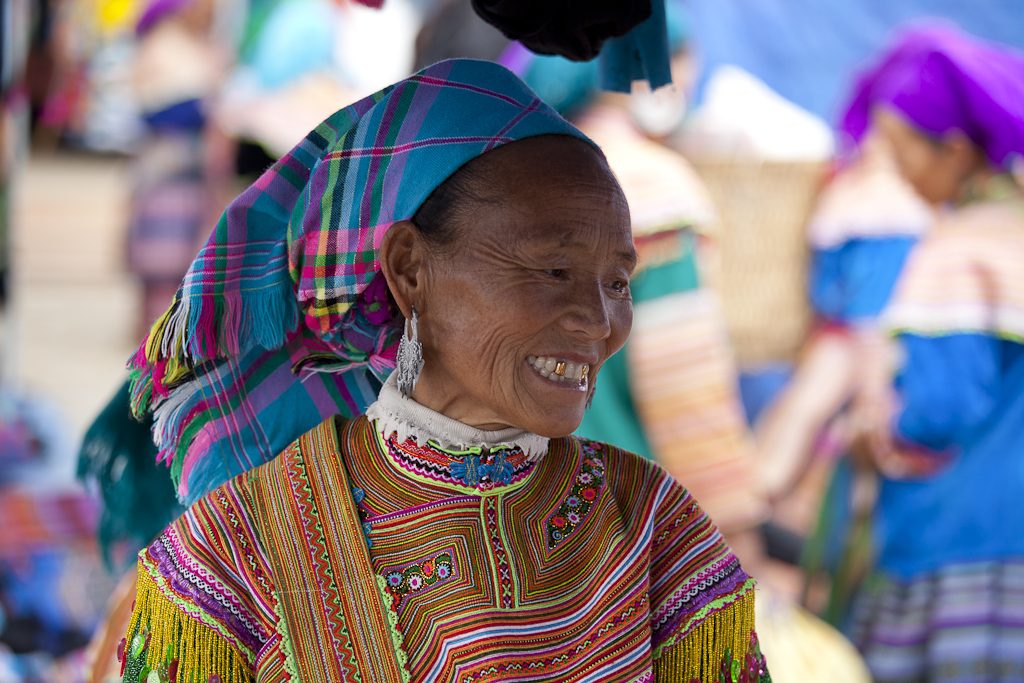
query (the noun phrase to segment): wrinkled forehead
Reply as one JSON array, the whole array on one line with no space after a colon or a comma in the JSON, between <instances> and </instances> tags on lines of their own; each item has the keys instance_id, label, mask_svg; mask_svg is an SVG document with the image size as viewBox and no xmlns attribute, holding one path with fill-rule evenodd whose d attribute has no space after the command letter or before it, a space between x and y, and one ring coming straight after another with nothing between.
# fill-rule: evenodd
<instances>
[{"instance_id":1,"label":"wrinkled forehead","mask_svg":"<svg viewBox=\"0 0 1024 683\"><path fill-rule=\"evenodd\" d=\"M614 245L618 251L633 253L629 209L623 192L602 153L588 142L565 136L542 136L512 143L480 157L471 168L473 192L482 209L487 205L500 207L501 227L506 232L500 237L512 244L543 243L545 248L585 250Z\"/></svg>"},{"instance_id":2,"label":"wrinkled forehead","mask_svg":"<svg viewBox=\"0 0 1024 683\"><path fill-rule=\"evenodd\" d=\"M493 200L512 199L531 203L548 199L551 194L572 195L579 192L595 192L613 202L626 202L622 191L602 152L593 143L579 138L558 134L532 137L509 143L476 158L466 165L471 180L481 194ZM525 189L531 191L546 190L538 194L524 194Z\"/></svg>"}]
</instances>

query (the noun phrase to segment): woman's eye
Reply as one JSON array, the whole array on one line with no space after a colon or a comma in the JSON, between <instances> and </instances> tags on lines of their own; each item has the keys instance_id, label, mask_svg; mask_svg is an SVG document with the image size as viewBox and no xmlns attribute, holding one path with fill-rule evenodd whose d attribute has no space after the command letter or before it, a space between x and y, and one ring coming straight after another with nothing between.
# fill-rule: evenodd
<instances>
[{"instance_id":1,"label":"woman's eye","mask_svg":"<svg viewBox=\"0 0 1024 683\"><path fill-rule=\"evenodd\" d=\"M629 282L626 280L616 280L611 283L610 286L615 292L624 292L628 290L629 286Z\"/></svg>"},{"instance_id":2,"label":"woman's eye","mask_svg":"<svg viewBox=\"0 0 1024 683\"><path fill-rule=\"evenodd\" d=\"M545 271L553 277L560 279L564 278L566 271L563 269L549 269Z\"/></svg>"}]
</instances>

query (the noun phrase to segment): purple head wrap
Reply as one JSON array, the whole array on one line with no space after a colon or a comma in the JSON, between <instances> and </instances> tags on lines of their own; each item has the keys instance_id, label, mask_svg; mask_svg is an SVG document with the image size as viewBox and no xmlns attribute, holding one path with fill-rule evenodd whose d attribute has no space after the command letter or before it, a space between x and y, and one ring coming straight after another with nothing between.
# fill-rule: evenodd
<instances>
[{"instance_id":1,"label":"purple head wrap","mask_svg":"<svg viewBox=\"0 0 1024 683\"><path fill-rule=\"evenodd\" d=\"M993 165L1010 171L1016 159L1024 158L1024 53L1005 46L982 41L946 23L927 23L903 31L878 63L857 80L852 101L839 126L857 144L871 125L871 110L877 106L895 109L922 132L938 138L953 130L959 130L984 151Z\"/></svg>"},{"instance_id":2,"label":"purple head wrap","mask_svg":"<svg viewBox=\"0 0 1024 683\"><path fill-rule=\"evenodd\" d=\"M136 25L136 35L142 36L156 26L156 24L173 14L181 11L189 5L192 0L153 0L146 7Z\"/></svg>"}]
</instances>

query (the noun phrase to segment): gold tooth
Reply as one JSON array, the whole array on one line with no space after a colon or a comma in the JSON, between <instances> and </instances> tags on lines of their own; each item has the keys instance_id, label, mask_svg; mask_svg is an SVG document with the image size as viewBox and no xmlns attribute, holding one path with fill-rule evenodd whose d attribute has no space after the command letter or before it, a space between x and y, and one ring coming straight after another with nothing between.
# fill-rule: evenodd
<instances>
[{"instance_id":1,"label":"gold tooth","mask_svg":"<svg viewBox=\"0 0 1024 683\"><path fill-rule=\"evenodd\" d=\"M589 369L589 365L585 363L582 367L582 372L580 377L581 381L586 379Z\"/></svg>"},{"instance_id":2,"label":"gold tooth","mask_svg":"<svg viewBox=\"0 0 1024 683\"><path fill-rule=\"evenodd\" d=\"M565 371L566 367L566 363L563 361L557 363L555 368L554 373L559 376L564 376Z\"/></svg>"}]
</instances>

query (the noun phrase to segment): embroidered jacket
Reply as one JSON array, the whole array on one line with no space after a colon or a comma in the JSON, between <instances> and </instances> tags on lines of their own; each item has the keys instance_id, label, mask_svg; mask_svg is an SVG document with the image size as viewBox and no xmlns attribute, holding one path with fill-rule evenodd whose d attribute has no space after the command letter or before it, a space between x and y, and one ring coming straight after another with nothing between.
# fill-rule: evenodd
<instances>
[{"instance_id":1,"label":"embroidered jacket","mask_svg":"<svg viewBox=\"0 0 1024 683\"><path fill-rule=\"evenodd\" d=\"M415 681L767 681L753 628L753 583L694 499L659 466L618 448L573 437L552 440L546 456L531 462L517 446L452 451L381 436L364 416L343 425L327 420L270 463L234 479L198 502L140 555L139 594L125 646L125 680L226 681L347 681L362 661L378 681L390 680L382 662L397 660L400 679ZM363 542L379 586L361 584L344 557ZM388 617L379 623L356 616L362 600ZM356 522L347 525L346 500Z\"/></svg>"}]
</instances>

